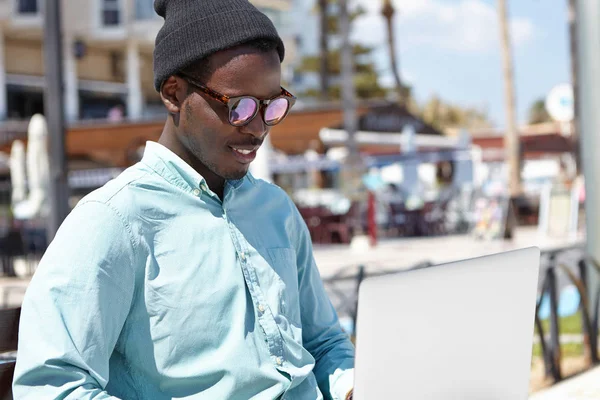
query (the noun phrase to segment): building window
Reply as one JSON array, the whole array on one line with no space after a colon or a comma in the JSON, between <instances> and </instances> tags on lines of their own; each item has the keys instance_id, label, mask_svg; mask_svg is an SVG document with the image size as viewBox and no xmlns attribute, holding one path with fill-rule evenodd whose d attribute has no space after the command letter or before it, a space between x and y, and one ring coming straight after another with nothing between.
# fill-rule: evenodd
<instances>
[{"instance_id":1,"label":"building window","mask_svg":"<svg viewBox=\"0 0 600 400\"><path fill-rule=\"evenodd\" d=\"M34 88L17 85L8 84L6 88L7 92L7 117L10 119L23 120L27 120L37 113L44 113L43 94L43 90L39 88Z\"/></svg>"},{"instance_id":2,"label":"building window","mask_svg":"<svg viewBox=\"0 0 600 400\"><path fill-rule=\"evenodd\" d=\"M17 12L20 14L37 14L38 12L38 0L17 0Z\"/></svg>"},{"instance_id":3,"label":"building window","mask_svg":"<svg viewBox=\"0 0 600 400\"><path fill-rule=\"evenodd\" d=\"M151 19L158 18L158 15L154 12L153 2L148 0L135 0L136 13L135 15L137 20L147 20Z\"/></svg>"},{"instance_id":4,"label":"building window","mask_svg":"<svg viewBox=\"0 0 600 400\"><path fill-rule=\"evenodd\" d=\"M103 26L116 26L121 24L120 0L102 0L101 4L102 8L102 22Z\"/></svg>"}]
</instances>

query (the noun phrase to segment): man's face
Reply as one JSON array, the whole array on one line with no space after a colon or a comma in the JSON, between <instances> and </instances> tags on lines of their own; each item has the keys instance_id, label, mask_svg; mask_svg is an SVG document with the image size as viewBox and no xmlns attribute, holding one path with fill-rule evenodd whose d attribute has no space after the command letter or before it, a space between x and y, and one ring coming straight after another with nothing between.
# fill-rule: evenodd
<instances>
[{"instance_id":1,"label":"man's face","mask_svg":"<svg viewBox=\"0 0 600 400\"><path fill-rule=\"evenodd\" d=\"M189 95L182 105L178 130L178 138L191 156L219 177L230 180L243 178L246 174L250 164L254 159L257 151L270 129L264 122L260 112L247 126L235 127L228 123L229 113L228 108L222 103L199 91L192 86ZM252 48L242 46L213 54L210 59L213 72L208 79L202 82L205 86L224 95L231 97L246 95L253 96L259 99L268 99L280 94L281 68L277 51L260 52ZM195 72L190 70L190 75Z\"/></svg>"}]
</instances>

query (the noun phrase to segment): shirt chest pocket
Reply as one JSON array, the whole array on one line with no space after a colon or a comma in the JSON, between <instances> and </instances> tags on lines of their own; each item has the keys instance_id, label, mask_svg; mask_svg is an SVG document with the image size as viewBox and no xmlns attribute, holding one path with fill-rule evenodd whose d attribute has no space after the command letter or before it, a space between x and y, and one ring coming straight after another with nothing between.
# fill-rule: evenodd
<instances>
[{"instance_id":1,"label":"shirt chest pocket","mask_svg":"<svg viewBox=\"0 0 600 400\"><path fill-rule=\"evenodd\" d=\"M277 276L277 280L279 285L280 313L287 318L290 323L299 326L301 321L300 312L298 278L296 259L296 255L294 249L290 248L272 248L267 250L270 264L274 272Z\"/></svg>"}]
</instances>

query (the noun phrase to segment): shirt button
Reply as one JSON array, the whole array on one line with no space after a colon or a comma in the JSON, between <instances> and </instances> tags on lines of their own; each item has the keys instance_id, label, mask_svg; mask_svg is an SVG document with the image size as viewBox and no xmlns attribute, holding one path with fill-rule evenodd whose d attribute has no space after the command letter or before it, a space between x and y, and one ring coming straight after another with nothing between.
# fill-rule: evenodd
<instances>
[{"instance_id":1,"label":"shirt button","mask_svg":"<svg viewBox=\"0 0 600 400\"><path fill-rule=\"evenodd\" d=\"M281 357L277 357L276 359L276 363L281 366L283 363L283 359Z\"/></svg>"},{"instance_id":2,"label":"shirt button","mask_svg":"<svg viewBox=\"0 0 600 400\"><path fill-rule=\"evenodd\" d=\"M261 303L258 307L258 309L260 313L264 313L265 309L263 305Z\"/></svg>"},{"instance_id":3,"label":"shirt button","mask_svg":"<svg viewBox=\"0 0 600 400\"><path fill-rule=\"evenodd\" d=\"M243 262L244 261L246 260L246 256L245 253L240 253L240 258Z\"/></svg>"},{"instance_id":4,"label":"shirt button","mask_svg":"<svg viewBox=\"0 0 600 400\"><path fill-rule=\"evenodd\" d=\"M196 196L200 195L201 192L199 188L198 190L197 188L193 190L194 195Z\"/></svg>"}]
</instances>

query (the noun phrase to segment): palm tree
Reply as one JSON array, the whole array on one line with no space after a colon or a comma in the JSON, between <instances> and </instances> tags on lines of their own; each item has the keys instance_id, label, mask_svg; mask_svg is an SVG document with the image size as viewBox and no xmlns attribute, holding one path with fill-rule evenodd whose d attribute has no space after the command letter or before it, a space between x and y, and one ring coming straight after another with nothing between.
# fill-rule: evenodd
<instances>
[{"instance_id":1,"label":"palm tree","mask_svg":"<svg viewBox=\"0 0 600 400\"><path fill-rule=\"evenodd\" d=\"M342 179L345 189L347 197L354 202L361 201L361 180L366 170L362 157L361 158L355 136L358 129L358 122L356 112L356 89L354 83L355 70L354 65L352 45L350 38L350 29L351 19L348 8L348 0L339 0L339 17L341 41L341 81L342 101L344 120L344 127L348 135L347 144L349 155L342 171ZM363 231L358 206L353 209L352 222L355 237L363 237Z\"/></svg>"},{"instance_id":2,"label":"palm tree","mask_svg":"<svg viewBox=\"0 0 600 400\"><path fill-rule=\"evenodd\" d=\"M328 42L328 0L318 0L318 4L320 19L320 79L321 99L326 102L329 98L329 66L328 59L329 55Z\"/></svg>"},{"instance_id":3,"label":"palm tree","mask_svg":"<svg viewBox=\"0 0 600 400\"><path fill-rule=\"evenodd\" d=\"M529 114L528 119L529 124L535 124L547 122L551 122L552 120L546 109L545 101L543 98L535 101L531 106L529 110Z\"/></svg>"},{"instance_id":4,"label":"palm tree","mask_svg":"<svg viewBox=\"0 0 600 400\"><path fill-rule=\"evenodd\" d=\"M497 0L499 21L500 25L501 48L503 63L503 75L505 91L506 134L504 139L506 156L508 162L509 172L509 190L511 199L521 194L521 170L520 141L516 123L516 113L513 65L512 56L509 27L507 4L507 0Z\"/></svg>"},{"instance_id":5,"label":"palm tree","mask_svg":"<svg viewBox=\"0 0 600 400\"><path fill-rule=\"evenodd\" d=\"M399 104L404 104L405 100L404 92L399 70L398 56L395 47L395 37L393 27L393 18L395 11L391 0L383 0L382 14L386 20L387 26L388 48L390 59L392 72L395 80L396 88L398 95Z\"/></svg>"},{"instance_id":6,"label":"palm tree","mask_svg":"<svg viewBox=\"0 0 600 400\"><path fill-rule=\"evenodd\" d=\"M348 134L348 144L350 156L358 156L358 148L356 143L355 136L357 130L356 107L356 91L354 83L355 70L352 52L352 44L350 40L350 26L351 22L348 7L348 0L339 0L339 16L341 43L341 84L342 102L344 118L344 127Z\"/></svg>"}]
</instances>

